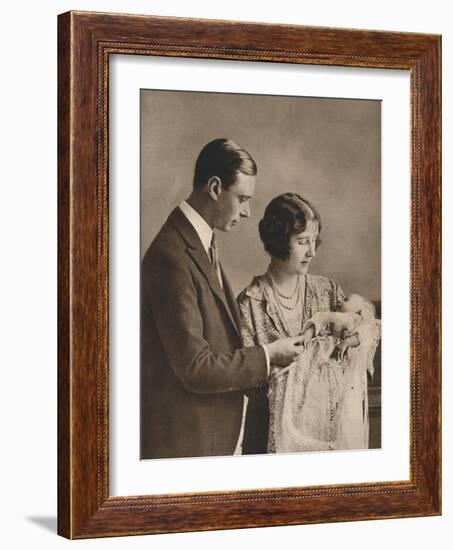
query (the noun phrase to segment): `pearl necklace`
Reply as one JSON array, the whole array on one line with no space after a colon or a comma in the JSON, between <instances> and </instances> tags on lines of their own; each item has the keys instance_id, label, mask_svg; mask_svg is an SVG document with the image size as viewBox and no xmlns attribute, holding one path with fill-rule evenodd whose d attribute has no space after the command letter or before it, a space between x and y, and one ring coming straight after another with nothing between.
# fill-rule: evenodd
<instances>
[{"instance_id":1,"label":"pearl necklace","mask_svg":"<svg viewBox=\"0 0 453 550\"><path fill-rule=\"evenodd\" d=\"M298 278L294 292L293 291L292 296L288 297L280 293L274 280L269 270L268 273L268 279L275 296L277 304L280 308L280 306L289 311L294 311L298 305L300 301L301 296L300 287L301 289L300 282L300 276ZM293 299L294 295L296 295L297 291L296 301L292 307L283 303L280 297L288 300Z\"/></svg>"},{"instance_id":2,"label":"pearl necklace","mask_svg":"<svg viewBox=\"0 0 453 550\"><path fill-rule=\"evenodd\" d=\"M290 296L287 296L281 293L271 274L269 270L269 275L273 288L280 297L284 299L289 300L293 299L296 293L299 289L300 283L300 277L298 276L294 290Z\"/></svg>"}]
</instances>

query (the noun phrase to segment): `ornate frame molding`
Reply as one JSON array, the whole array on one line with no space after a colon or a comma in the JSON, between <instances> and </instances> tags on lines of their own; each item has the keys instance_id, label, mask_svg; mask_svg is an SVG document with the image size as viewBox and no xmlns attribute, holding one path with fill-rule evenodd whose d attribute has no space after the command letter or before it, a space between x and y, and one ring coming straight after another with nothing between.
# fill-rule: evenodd
<instances>
[{"instance_id":1,"label":"ornate frame molding","mask_svg":"<svg viewBox=\"0 0 453 550\"><path fill-rule=\"evenodd\" d=\"M59 298L58 391L59 404L58 533L68 538L77 538L340 521L432 515L441 514L441 373L441 310L441 130L440 37L432 35L354 30L80 12L69 12L59 16L58 197L59 264L58 285ZM109 59L111 54L190 57L410 70L411 86L411 424L410 481L278 489L110 498L108 488L108 379L108 103Z\"/></svg>"}]
</instances>

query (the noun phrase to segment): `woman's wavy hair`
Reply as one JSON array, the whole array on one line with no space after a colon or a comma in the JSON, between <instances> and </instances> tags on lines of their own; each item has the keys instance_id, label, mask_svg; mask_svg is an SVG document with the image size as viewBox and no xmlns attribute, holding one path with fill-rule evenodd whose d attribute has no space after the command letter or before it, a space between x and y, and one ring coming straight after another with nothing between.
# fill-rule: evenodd
<instances>
[{"instance_id":1,"label":"woman's wavy hair","mask_svg":"<svg viewBox=\"0 0 453 550\"><path fill-rule=\"evenodd\" d=\"M284 260L288 259L290 253L289 244L290 237L295 234L299 234L306 230L308 223L312 221L318 224L318 235L316 241L316 247L317 249L321 242L320 236L322 224L320 215L314 206L307 200L295 193L288 192L275 197L267 206L263 217L259 223L259 233L265 249L272 257Z\"/></svg>"}]
</instances>

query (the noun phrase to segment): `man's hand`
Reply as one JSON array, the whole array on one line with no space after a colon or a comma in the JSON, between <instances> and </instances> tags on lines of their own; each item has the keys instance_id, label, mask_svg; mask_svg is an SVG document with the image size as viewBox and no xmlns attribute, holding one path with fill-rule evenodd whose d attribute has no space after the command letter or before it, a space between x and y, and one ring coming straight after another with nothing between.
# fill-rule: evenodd
<instances>
[{"instance_id":1,"label":"man's hand","mask_svg":"<svg viewBox=\"0 0 453 550\"><path fill-rule=\"evenodd\" d=\"M269 355L270 364L280 367L286 367L296 360L303 349L300 343L301 341L301 336L294 337L284 338L266 345Z\"/></svg>"}]
</instances>

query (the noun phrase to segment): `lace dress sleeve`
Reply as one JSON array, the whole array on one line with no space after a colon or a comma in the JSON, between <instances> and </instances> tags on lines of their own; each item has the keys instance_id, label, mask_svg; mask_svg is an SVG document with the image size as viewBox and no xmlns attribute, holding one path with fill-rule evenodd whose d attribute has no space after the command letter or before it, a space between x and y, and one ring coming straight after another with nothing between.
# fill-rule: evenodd
<instances>
[{"instance_id":1,"label":"lace dress sleeve","mask_svg":"<svg viewBox=\"0 0 453 550\"><path fill-rule=\"evenodd\" d=\"M328 311L319 311L314 314L305 324L302 331L303 333L311 327L315 328L314 329L314 336L318 336L322 333L328 330L330 324L333 320L333 316L332 312Z\"/></svg>"}]
</instances>

